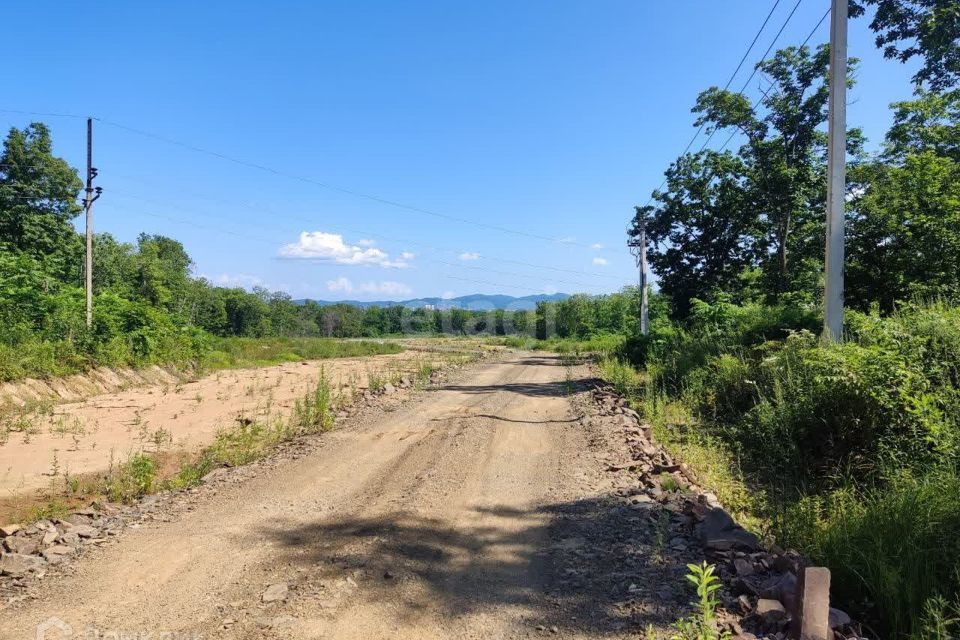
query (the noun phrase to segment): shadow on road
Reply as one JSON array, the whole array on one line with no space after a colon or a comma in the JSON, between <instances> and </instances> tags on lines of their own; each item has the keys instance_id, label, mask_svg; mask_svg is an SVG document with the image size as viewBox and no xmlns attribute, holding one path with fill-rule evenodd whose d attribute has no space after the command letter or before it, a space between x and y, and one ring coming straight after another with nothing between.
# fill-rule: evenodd
<instances>
[{"instance_id":1,"label":"shadow on road","mask_svg":"<svg viewBox=\"0 0 960 640\"><path fill-rule=\"evenodd\" d=\"M680 549L677 536L689 526L685 516L665 511L657 504L644 509L625 506L621 498L608 496L546 505L527 511L505 508L478 508L454 515L456 522L397 511L384 517L342 519L291 529L276 526L263 533L289 553L288 564L304 567L309 580L325 581L356 574L364 601L393 601L403 606L383 611L431 611L454 622L457 617L507 607L518 607L523 624L603 635L617 635L638 631L649 623L664 627L683 613L692 596L684 579L687 563L701 560L696 549Z\"/></svg>"},{"instance_id":2,"label":"shadow on road","mask_svg":"<svg viewBox=\"0 0 960 640\"><path fill-rule=\"evenodd\" d=\"M487 394L499 392L508 392L533 397L562 397L574 394L594 388L598 382L594 379L581 378L567 381L559 381L535 383L522 383L518 382L483 385L445 385L437 388L437 390L455 391L470 394Z\"/></svg>"}]
</instances>

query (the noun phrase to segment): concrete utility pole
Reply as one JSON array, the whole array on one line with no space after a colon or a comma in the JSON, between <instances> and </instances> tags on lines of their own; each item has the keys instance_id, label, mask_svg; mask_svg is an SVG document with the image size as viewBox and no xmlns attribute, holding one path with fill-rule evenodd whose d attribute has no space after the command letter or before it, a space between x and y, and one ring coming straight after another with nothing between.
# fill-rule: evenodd
<instances>
[{"instance_id":1,"label":"concrete utility pole","mask_svg":"<svg viewBox=\"0 0 960 640\"><path fill-rule=\"evenodd\" d=\"M645 236L645 220L641 217L639 223L639 238L628 240L628 245L635 258L639 271L640 303L640 330L642 335L646 335L649 333L648 300L647 266Z\"/></svg>"},{"instance_id":2,"label":"concrete utility pole","mask_svg":"<svg viewBox=\"0 0 960 640\"><path fill-rule=\"evenodd\" d=\"M93 259L92 255L93 249L93 202L100 197L102 191L100 187L93 188L93 181L97 174L97 169L92 166L92 118L87 118L87 173L84 204L86 216L86 238L85 271L86 317L86 325L89 330L92 326L92 291Z\"/></svg>"},{"instance_id":3,"label":"concrete utility pole","mask_svg":"<svg viewBox=\"0 0 960 640\"><path fill-rule=\"evenodd\" d=\"M846 179L846 93L848 0L832 0L830 45L828 139L828 174L826 222L825 283L824 314L824 337L832 342L842 339L844 304L844 243Z\"/></svg>"}]
</instances>

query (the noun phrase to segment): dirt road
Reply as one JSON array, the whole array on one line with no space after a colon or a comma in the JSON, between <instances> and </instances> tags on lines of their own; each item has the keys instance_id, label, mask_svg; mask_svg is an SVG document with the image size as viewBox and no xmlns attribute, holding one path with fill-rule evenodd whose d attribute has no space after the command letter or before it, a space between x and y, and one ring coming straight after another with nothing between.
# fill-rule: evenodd
<instances>
[{"instance_id":1,"label":"dirt road","mask_svg":"<svg viewBox=\"0 0 960 640\"><path fill-rule=\"evenodd\" d=\"M54 617L71 626L75 637L159 637L248 638L506 638L552 636L570 638L637 637L617 607L626 555L635 566L637 549L627 549L619 532L605 549L592 536L609 516L593 475L599 464L590 452L589 434L575 414L571 398L587 374L585 368L566 366L556 357L515 355L502 362L476 365L460 379L422 394L397 410L362 419L321 437L321 445L305 457L278 465L246 482L229 485L198 501L173 522L153 522L123 534L118 543L95 551L77 561L72 574L45 581L37 601L0 614L0 638L35 638L37 625ZM664 585L683 585L674 562L659 568ZM662 593L649 601L651 615L674 615L655 609L672 596ZM565 561L574 555L589 562L574 571ZM83 629L96 629L100 635L81 636ZM662 588L644 584L629 591Z\"/></svg>"}]
</instances>

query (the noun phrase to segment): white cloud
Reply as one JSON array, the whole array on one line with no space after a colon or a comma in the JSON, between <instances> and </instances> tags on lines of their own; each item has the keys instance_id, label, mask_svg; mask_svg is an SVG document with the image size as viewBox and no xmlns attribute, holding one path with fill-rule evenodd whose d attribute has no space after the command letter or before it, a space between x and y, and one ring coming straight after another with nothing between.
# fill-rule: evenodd
<instances>
[{"instance_id":1,"label":"white cloud","mask_svg":"<svg viewBox=\"0 0 960 640\"><path fill-rule=\"evenodd\" d=\"M604 266L608 264L608 262L606 259L598 257L594 257L592 261L593 264L599 266Z\"/></svg>"},{"instance_id":2,"label":"white cloud","mask_svg":"<svg viewBox=\"0 0 960 640\"><path fill-rule=\"evenodd\" d=\"M247 274L234 274L222 273L215 276L209 276L201 274L200 277L209 280L213 285L231 288L237 288L237 287L249 289L255 286L264 286L264 282L260 277Z\"/></svg>"},{"instance_id":3,"label":"white cloud","mask_svg":"<svg viewBox=\"0 0 960 640\"><path fill-rule=\"evenodd\" d=\"M408 295L412 293L412 289L404 283L392 281L383 281L379 283L369 282L361 285L360 290L367 293L378 293L388 295Z\"/></svg>"},{"instance_id":4,"label":"white cloud","mask_svg":"<svg viewBox=\"0 0 960 640\"><path fill-rule=\"evenodd\" d=\"M469 261L476 260L480 258L480 254L475 252L464 252L459 255L459 259L465 261Z\"/></svg>"},{"instance_id":5,"label":"white cloud","mask_svg":"<svg viewBox=\"0 0 960 640\"><path fill-rule=\"evenodd\" d=\"M590 248L596 250L602 250L605 246L601 243L593 243Z\"/></svg>"},{"instance_id":6,"label":"white cloud","mask_svg":"<svg viewBox=\"0 0 960 640\"><path fill-rule=\"evenodd\" d=\"M342 276L334 280L327 281L327 289L332 292L341 292L345 294L359 293L362 294L379 294L393 296L408 295L412 293L412 289L407 285L401 282L389 281L376 282L370 281L356 285L348 278Z\"/></svg>"},{"instance_id":7,"label":"white cloud","mask_svg":"<svg viewBox=\"0 0 960 640\"><path fill-rule=\"evenodd\" d=\"M575 242L576 238L572 236L566 236L568 237L564 237L557 239L557 242L562 243L570 244Z\"/></svg>"},{"instance_id":8,"label":"white cloud","mask_svg":"<svg viewBox=\"0 0 960 640\"><path fill-rule=\"evenodd\" d=\"M350 265L378 266L388 268L403 268L409 266L402 260L391 260L389 255L380 249L369 246L349 245L345 243L341 235L319 231L305 231L300 233L298 242L285 245L280 249L280 257L295 259L329 260L339 264Z\"/></svg>"},{"instance_id":9,"label":"white cloud","mask_svg":"<svg viewBox=\"0 0 960 640\"><path fill-rule=\"evenodd\" d=\"M414 253L407 251L405 251L400 254L400 258L403 260L408 261L412 260L416 257Z\"/></svg>"},{"instance_id":10,"label":"white cloud","mask_svg":"<svg viewBox=\"0 0 960 640\"><path fill-rule=\"evenodd\" d=\"M374 240L370 239L362 239L357 242L357 244L363 247L370 247L375 245L376 243Z\"/></svg>"},{"instance_id":11,"label":"white cloud","mask_svg":"<svg viewBox=\"0 0 960 640\"><path fill-rule=\"evenodd\" d=\"M327 282L327 287L329 291L342 291L346 293L351 293L353 290L353 284L347 277L340 277L339 278Z\"/></svg>"}]
</instances>

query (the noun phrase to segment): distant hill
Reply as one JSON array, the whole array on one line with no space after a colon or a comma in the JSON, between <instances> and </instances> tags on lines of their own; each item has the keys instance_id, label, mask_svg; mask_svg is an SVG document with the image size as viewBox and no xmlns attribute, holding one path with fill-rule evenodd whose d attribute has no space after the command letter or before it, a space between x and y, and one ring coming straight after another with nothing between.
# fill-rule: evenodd
<instances>
[{"instance_id":1,"label":"distant hill","mask_svg":"<svg viewBox=\"0 0 960 640\"><path fill-rule=\"evenodd\" d=\"M544 301L556 301L568 299L570 294L558 293L556 294L539 294L520 297L498 294L474 294L451 298L428 297L399 301L365 301L347 300L333 301L313 300L318 304L322 305L339 304L347 304L363 308L401 305L412 309L426 307L442 309L459 308L474 310L497 309L524 310L533 310L537 302ZM303 304L308 300L295 300L299 304Z\"/></svg>"}]
</instances>

